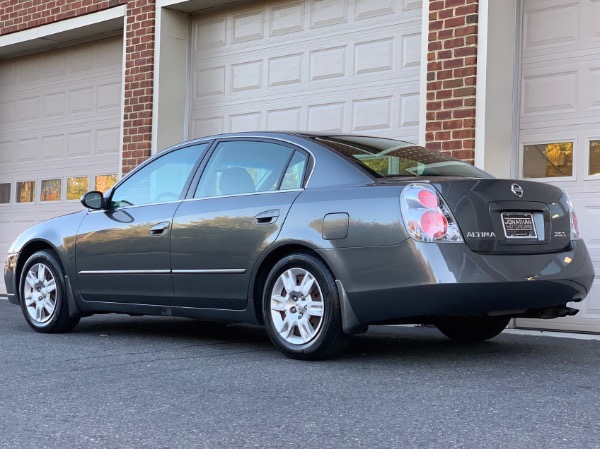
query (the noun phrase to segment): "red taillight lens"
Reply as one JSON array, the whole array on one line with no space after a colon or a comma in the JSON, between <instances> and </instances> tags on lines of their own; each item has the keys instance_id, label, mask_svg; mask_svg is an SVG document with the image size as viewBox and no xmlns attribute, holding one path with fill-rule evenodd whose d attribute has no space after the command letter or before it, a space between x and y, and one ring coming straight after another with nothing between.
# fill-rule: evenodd
<instances>
[{"instance_id":1,"label":"red taillight lens","mask_svg":"<svg viewBox=\"0 0 600 449\"><path fill-rule=\"evenodd\" d=\"M428 190L421 190L418 194L418 199L421 205L429 209L434 209L438 207L439 202L436 194Z\"/></svg>"},{"instance_id":2,"label":"red taillight lens","mask_svg":"<svg viewBox=\"0 0 600 449\"><path fill-rule=\"evenodd\" d=\"M572 203L566 190L562 189L564 195L566 199L568 205L570 218L570 236L571 240L575 240L579 239L580 233L578 219L573 207Z\"/></svg>"},{"instance_id":3,"label":"red taillight lens","mask_svg":"<svg viewBox=\"0 0 600 449\"><path fill-rule=\"evenodd\" d=\"M578 239L580 234L580 232L577 215L576 214L574 210L571 210L571 218L572 228L573 228L571 232L571 239Z\"/></svg>"},{"instance_id":4,"label":"red taillight lens","mask_svg":"<svg viewBox=\"0 0 600 449\"><path fill-rule=\"evenodd\" d=\"M444 199L434 187L427 183L413 183L408 185L403 189L400 200L402 216L406 230L414 240L425 242L454 242L459 243L464 241L455 219Z\"/></svg>"},{"instance_id":5,"label":"red taillight lens","mask_svg":"<svg viewBox=\"0 0 600 449\"><path fill-rule=\"evenodd\" d=\"M424 234L433 239L439 239L445 236L447 232L448 228L448 222L445 216L441 213L437 211L429 210L422 214L420 222L421 228Z\"/></svg>"}]
</instances>

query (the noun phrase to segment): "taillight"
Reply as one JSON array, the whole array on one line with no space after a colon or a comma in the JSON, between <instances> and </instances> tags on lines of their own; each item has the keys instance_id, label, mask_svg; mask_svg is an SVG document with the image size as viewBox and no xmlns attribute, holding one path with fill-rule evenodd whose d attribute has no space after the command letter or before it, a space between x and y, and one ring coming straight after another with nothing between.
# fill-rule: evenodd
<instances>
[{"instance_id":1,"label":"taillight","mask_svg":"<svg viewBox=\"0 0 600 449\"><path fill-rule=\"evenodd\" d=\"M410 184L402 191L401 198L401 210L405 226L412 238L419 241L434 242L464 242L457 224L450 210L441 195L437 192L433 186L426 184Z\"/></svg>"},{"instance_id":2,"label":"taillight","mask_svg":"<svg viewBox=\"0 0 600 449\"><path fill-rule=\"evenodd\" d=\"M579 227L578 220L571 201L569 196L566 190L562 189L564 195L565 195L568 205L569 209L570 221L570 239L575 240L579 239L580 233Z\"/></svg>"}]
</instances>

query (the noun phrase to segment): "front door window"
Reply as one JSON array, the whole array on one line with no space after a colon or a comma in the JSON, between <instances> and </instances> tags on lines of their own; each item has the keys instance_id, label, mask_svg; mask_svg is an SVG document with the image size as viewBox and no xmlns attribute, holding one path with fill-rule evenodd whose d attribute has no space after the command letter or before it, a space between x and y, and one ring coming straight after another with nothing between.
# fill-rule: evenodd
<instances>
[{"instance_id":1,"label":"front door window","mask_svg":"<svg viewBox=\"0 0 600 449\"><path fill-rule=\"evenodd\" d=\"M111 208L117 208L160 203L179 200L182 196L184 187L193 168L200 156L206 149L209 144L202 144L183 148L168 153L147 165L135 173L117 187L111 198Z\"/></svg>"}]
</instances>

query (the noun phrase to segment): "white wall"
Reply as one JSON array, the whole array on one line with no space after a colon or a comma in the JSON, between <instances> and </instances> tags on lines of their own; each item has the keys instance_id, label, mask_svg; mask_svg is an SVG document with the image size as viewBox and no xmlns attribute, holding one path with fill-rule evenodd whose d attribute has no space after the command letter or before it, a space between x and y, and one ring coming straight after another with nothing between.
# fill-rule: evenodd
<instances>
[{"instance_id":1,"label":"white wall","mask_svg":"<svg viewBox=\"0 0 600 449\"><path fill-rule=\"evenodd\" d=\"M518 97L515 72L519 65L517 44L520 31L520 0L480 0L477 87L476 137L475 164L497 177L508 178L515 175L512 168L515 151L515 138L519 122L515 118L515 102Z\"/></svg>"}]
</instances>

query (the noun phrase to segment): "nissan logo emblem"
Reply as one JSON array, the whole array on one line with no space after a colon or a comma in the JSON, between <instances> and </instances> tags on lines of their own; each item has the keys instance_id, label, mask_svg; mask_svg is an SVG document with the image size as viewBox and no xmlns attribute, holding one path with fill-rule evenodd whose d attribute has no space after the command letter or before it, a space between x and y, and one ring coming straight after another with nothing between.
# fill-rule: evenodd
<instances>
[{"instance_id":1,"label":"nissan logo emblem","mask_svg":"<svg viewBox=\"0 0 600 449\"><path fill-rule=\"evenodd\" d=\"M523 191L522 187L517 184L512 184L511 189L511 190L514 194L520 198L521 197L522 197L524 192Z\"/></svg>"}]
</instances>

